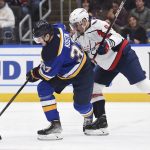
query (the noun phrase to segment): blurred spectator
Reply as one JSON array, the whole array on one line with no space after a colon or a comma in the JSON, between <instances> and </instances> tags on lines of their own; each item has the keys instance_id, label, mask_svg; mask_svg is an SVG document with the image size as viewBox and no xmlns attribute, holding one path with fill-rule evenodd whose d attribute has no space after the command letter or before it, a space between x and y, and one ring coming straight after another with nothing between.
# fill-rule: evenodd
<instances>
[{"instance_id":1,"label":"blurred spectator","mask_svg":"<svg viewBox=\"0 0 150 150\"><path fill-rule=\"evenodd\" d=\"M150 29L150 9L144 6L144 0L135 0L136 8L132 9L130 13L132 15L137 17L139 21L139 24L145 28L147 30L149 27Z\"/></svg>"},{"instance_id":2,"label":"blurred spectator","mask_svg":"<svg viewBox=\"0 0 150 150\"><path fill-rule=\"evenodd\" d=\"M6 0L10 6L17 6L21 9L22 17L22 19L25 15L30 14L32 18L32 21L35 22L39 20L39 3L42 1L40 0Z\"/></svg>"},{"instance_id":3,"label":"blurred spectator","mask_svg":"<svg viewBox=\"0 0 150 150\"><path fill-rule=\"evenodd\" d=\"M13 36L13 29L15 25L15 18L13 12L6 2L4 1L6 0L0 0L0 43L4 43L2 42L6 39L11 39Z\"/></svg>"},{"instance_id":4,"label":"blurred spectator","mask_svg":"<svg viewBox=\"0 0 150 150\"><path fill-rule=\"evenodd\" d=\"M126 25L127 24L127 20L128 14L124 7L123 7L120 13L115 22L115 24L119 26L120 28ZM120 1L114 0L113 0L112 4L112 8L108 11L107 15L107 19L111 20L109 21L111 22L114 18L117 11L120 5Z\"/></svg>"},{"instance_id":5,"label":"blurred spectator","mask_svg":"<svg viewBox=\"0 0 150 150\"><path fill-rule=\"evenodd\" d=\"M15 18L13 12L6 2L4 1L6 0L0 0L0 28L9 27L14 27L15 23Z\"/></svg>"},{"instance_id":6,"label":"blurred spectator","mask_svg":"<svg viewBox=\"0 0 150 150\"><path fill-rule=\"evenodd\" d=\"M146 30L142 27L139 25L138 20L135 16L129 16L128 19L128 24L122 31L122 36L126 38L130 41L130 43L140 44L143 43L141 44L147 43L147 41Z\"/></svg>"},{"instance_id":7,"label":"blurred spectator","mask_svg":"<svg viewBox=\"0 0 150 150\"><path fill-rule=\"evenodd\" d=\"M126 0L125 4L124 5L124 6L127 11L131 11L131 9L135 8L135 0Z\"/></svg>"},{"instance_id":8,"label":"blurred spectator","mask_svg":"<svg viewBox=\"0 0 150 150\"><path fill-rule=\"evenodd\" d=\"M28 14L30 14L29 7L29 1L27 0L17 0L20 2L21 8L22 13L23 17L27 15Z\"/></svg>"},{"instance_id":9,"label":"blurred spectator","mask_svg":"<svg viewBox=\"0 0 150 150\"><path fill-rule=\"evenodd\" d=\"M28 14L31 16L32 24L33 24L37 21L39 20L39 2L40 4L41 0L5 0L7 1L9 5L12 9L15 15L15 19L16 23L15 28L15 33L16 37L15 42L20 43L19 30L18 31L20 21ZM26 22L24 22L22 29L23 34L27 34L25 33L28 32L29 29L28 22L27 20Z\"/></svg>"},{"instance_id":10,"label":"blurred spectator","mask_svg":"<svg viewBox=\"0 0 150 150\"><path fill-rule=\"evenodd\" d=\"M30 13L29 10L29 5L28 0L6 0L10 7L13 6L18 6L19 8L20 10L21 8L21 17L22 19L25 15Z\"/></svg>"},{"instance_id":11,"label":"blurred spectator","mask_svg":"<svg viewBox=\"0 0 150 150\"><path fill-rule=\"evenodd\" d=\"M83 8L86 9L89 14L90 17L93 17L93 15L90 8L90 4L89 0L83 0L82 5Z\"/></svg>"},{"instance_id":12,"label":"blurred spectator","mask_svg":"<svg viewBox=\"0 0 150 150\"><path fill-rule=\"evenodd\" d=\"M100 20L105 20L106 19L106 15L108 11L111 7L111 4L112 0L91 0L89 1L90 3L90 10L95 18L102 19Z\"/></svg>"},{"instance_id":13,"label":"blurred spectator","mask_svg":"<svg viewBox=\"0 0 150 150\"><path fill-rule=\"evenodd\" d=\"M35 21L36 22L40 19L39 16L39 5L41 1L42 0L28 0L29 2L29 8L31 12L30 12L31 14L33 25Z\"/></svg>"},{"instance_id":14,"label":"blurred spectator","mask_svg":"<svg viewBox=\"0 0 150 150\"><path fill-rule=\"evenodd\" d=\"M150 8L150 0L145 0L145 6L149 8Z\"/></svg>"},{"instance_id":15,"label":"blurred spectator","mask_svg":"<svg viewBox=\"0 0 150 150\"><path fill-rule=\"evenodd\" d=\"M77 7L80 8L81 8L82 4L82 0L76 0Z\"/></svg>"},{"instance_id":16,"label":"blurred spectator","mask_svg":"<svg viewBox=\"0 0 150 150\"><path fill-rule=\"evenodd\" d=\"M90 5L88 0L84 0L82 3L82 7L88 11L89 13L89 5Z\"/></svg>"},{"instance_id":17,"label":"blurred spectator","mask_svg":"<svg viewBox=\"0 0 150 150\"><path fill-rule=\"evenodd\" d=\"M90 4L93 10L95 9L100 10L100 9L109 10L110 9L112 4L112 0L90 0Z\"/></svg>"}]
</instances>

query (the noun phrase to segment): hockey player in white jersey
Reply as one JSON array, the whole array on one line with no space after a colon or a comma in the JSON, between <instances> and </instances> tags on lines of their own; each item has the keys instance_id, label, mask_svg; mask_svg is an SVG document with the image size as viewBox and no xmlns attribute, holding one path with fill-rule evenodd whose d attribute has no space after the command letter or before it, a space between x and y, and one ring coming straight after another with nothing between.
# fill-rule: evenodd
<instances>
[{"instance_id":1,"label":"hockey player in white jersey","mask_svg":"<svg viewBox=\"0 0 150 150\"><path fill-rule=\"evenodd\" d=\"M86 119L84 125L84 130L85 134L92 135L108 135L107 125L107 121L105 111L105 100L102 94L102 90L105 86L109 86L112 81L117 75L118 73L122 73L128 80L131 85L133 84L146 93L150 93L150 80L146 79L145 73L142 68L135 52L131 48L126 39L125 39L119 34L112 29L109 32L102 46L101 43L102 40L110 25L106 22L98 19L90 19L88 13L85 9L81 8L77 8L71 13L69 18L70 26L75 33L72 37L75 41L81 44L84 51L86 51L90 57L92 61L95 61L97 65L94 67L95 73L95 82L94 86L92 102L93 104L94 114L97 119L92 123L90 125L86 125ZM97 50L98 54L95 59L96 60L92 60Z\"/></svg>"}]
</instances>

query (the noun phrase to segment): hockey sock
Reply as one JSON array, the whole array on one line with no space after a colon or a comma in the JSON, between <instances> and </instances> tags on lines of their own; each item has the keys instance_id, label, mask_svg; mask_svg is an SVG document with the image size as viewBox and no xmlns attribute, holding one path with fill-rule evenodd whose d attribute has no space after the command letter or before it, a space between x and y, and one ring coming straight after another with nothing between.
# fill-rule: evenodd
<instances>
[{"instance_id":1,"label":"hockey sock","mask_svg":"<svg viewBox=\"0 0 150 150\"><path fill-rule=\"evenodd\" d=\"M105 114L105 100L104 99L102 100L97 101L91 104L93 104L93 111L96 118L100 117L102 114Z\"/></svg>"},{"instance_id":2,"label":"hockey sock","mask_svg":"<svg viewBox=\"0 0 150 150\"><path fill-rule=\"evenodd\" d=\"M57 120L59 120L59 111L58 113L57 108L56 101L54 95L49 96L43 97L42 96L41 101L42 107L48 121Z\"/></svg>"}]
</instances>

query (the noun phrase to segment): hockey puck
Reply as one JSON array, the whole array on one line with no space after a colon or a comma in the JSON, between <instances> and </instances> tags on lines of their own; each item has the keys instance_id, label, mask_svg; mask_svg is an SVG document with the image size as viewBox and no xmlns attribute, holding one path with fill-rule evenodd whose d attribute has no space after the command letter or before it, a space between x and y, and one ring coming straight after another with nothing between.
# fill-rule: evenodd
<instances>
[{"instance_id":1,"label":"hockey puck","mask_svg":"<svg viewBox=\"0 0 150 150\"><path fill-rule=\"evenodd\" d=\"M1 134L0 136L0 140L2 140Z\"/></svg>"}]
</instances>

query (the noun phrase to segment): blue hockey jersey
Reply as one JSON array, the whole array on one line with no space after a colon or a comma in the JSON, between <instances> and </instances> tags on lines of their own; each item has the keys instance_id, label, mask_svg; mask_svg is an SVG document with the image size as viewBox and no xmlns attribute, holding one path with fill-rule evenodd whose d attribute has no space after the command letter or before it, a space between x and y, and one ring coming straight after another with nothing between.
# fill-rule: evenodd
<instances>
[{"instance_id":1,"label":"blue hockey jersey","mask_svg":"<svg viewBox=\"0 0 150 150\"><path fill-rule=\"evenodd\" d=\"M69 79L74 77L79 73L86 61L86 56L85 54L76 43L73 42L70 37L68 32L65 30L64 26L55 24L54 26L53 24L54 30L54 36L50 43L47 43L47 45L43 47L41 54L42 60L43 60L41 64L40 65L39 73L45 80L49 80L55 76L57 76L62 79Z\"/></svg>"}]
</instances>

